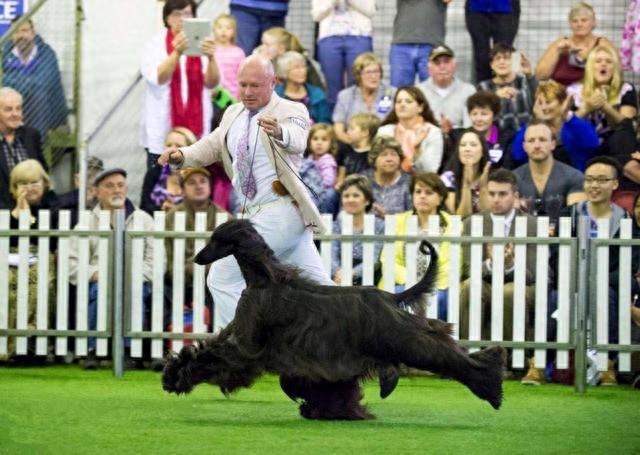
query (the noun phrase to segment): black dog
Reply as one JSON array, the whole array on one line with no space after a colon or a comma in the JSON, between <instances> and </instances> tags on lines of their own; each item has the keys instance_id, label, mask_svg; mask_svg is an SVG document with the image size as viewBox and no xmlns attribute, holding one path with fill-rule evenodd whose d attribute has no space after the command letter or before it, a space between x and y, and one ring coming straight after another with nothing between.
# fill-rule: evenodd
<instances>
[{"instance_id":1,"label":"black dog","mask_svg":"<svg viewBox=\"0 0 640 455\"><path fill-rule=\"evenodd\" d=\"M401 363L414 368L432 371L457 380L498 410L502 401L502 369L505 359L504 348L495 347L467 355L452 338L450 325L442 321L418 317L400 308L417 301L423 293L432 292L437 272L437 255L432 245L422 241L420 248L431 255L430 266L424 277L414 286L396 295L371 287L344 287L319 285L300 276L300 269L278 262L270 248L248 220L233 220L220 225L214 232L208 244L194 259L199 264L208 264L229 255L235 255L247 284L240 298L234 320L219 333L197 346L185 346L179 353L168 356L162 380L164 389L178 394L190 392L196 384L207 382L218 386L225 395L241 387L250 387L255 379L266 372L280 375L280 386L291 399L301 399L300 414L309 419L365 419L374 418L360 402L362 396L360 381L378 372L381 379L381 397L390 394L397 381L396 366Z\"/></svg>"}]
</instances>

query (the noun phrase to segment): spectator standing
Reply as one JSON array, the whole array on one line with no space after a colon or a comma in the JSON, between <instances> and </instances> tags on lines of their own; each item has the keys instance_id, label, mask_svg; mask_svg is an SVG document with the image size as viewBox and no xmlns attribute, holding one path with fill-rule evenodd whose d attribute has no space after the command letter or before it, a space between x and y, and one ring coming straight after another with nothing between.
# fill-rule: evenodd
<instances>
[{"instance_id":1,"label":"spectator standing","mask_svg":"<svg viewBox=\"0 0 640 455\"><path fill-rule=\"evenodd\" d=\"M339 189L342 210L333 226L333 233L342 233L342 226L343 212L353 216L353 234L362 234L364 230L364 216L372 210L374 201L374 195L370 179L363 175L354 174L347 177ZM363 271L363 243L355 240L352 251L352 285L362 285ZM340 240L333 240L332 245L332 278L337 285L343 284L341 249L341 244ZM377 240L374 244L374 283L378 281L380 272L379 259L383 243ZM384 221L376 216L374 229L376 235L384 235Z\"/></svg>"},{"instance_id":2,"label":"spectator standing","mask_svg":"<svg viewBox=\"0 0 640 455\"><path fill-rule=\"evenodd\" d=\"M346 133L349 143L339 145L337 158L338 172L336 184L336 189L341 185L347 175L361 173L370 168L368 156L372 142L377 133L380 123L379 118L373 114L362 112L350 117Z\"/></svg>"},{"instance_id":3,"label":"spectator standing","mask_svg":"<svg viewBox=\"0 0 640 455\"><path fill-rule=\"evenodd\" d=\"M450 232L450 217L446 209L445 202L448 192L437 173L416 173L410 177L410 191L412 196L413 208L396 216L396 230L395 235L403 236L408 234L408 221L411 216L417 216L418 227L421 234L428 235L429 220L430 216L437 216L440 221L439 225L440 229L439 233L433 235L448 236ZM438 249L437 306L437 318L446 321L448 316L448 300L450 249L450 242L440 242ZM395 248L396 252L394 270L395 276L396 292L403 290L406 284L406 241L395 241ZM417 279L421 278L426 272L430 258L418 249L417 264ZM426 301L422 300L415 313L426 317ZM383 257L380 262L384 263ZM382 282L378 285L382 287Z\"/></svg>"},{"instance_id":4,"label":"spectator standing","mask_svg":"<svg viewBox=\"0 0 640 455\"><path fill-rule=\"evenodd\" d=\"M6 44L3 50L3 71L2 86L11 87L23 95L23 113L25 123L39 132L42 138L46 137L48 131L66 125L67 121L68 110L56 54L53 50L40 36L36 34L33 22L30 18L25 22L12 34L11 41ZM17 16L11 23L15 23L21 16Z\"/></svg>"},{"instance_id":5,"label":"spectator standing","mask_svg":"<svg viewBox=\"0 0 640 455\"><path fill-rule=\"evenodd\" d=\"M111 224L113 225L116 210L125 210L125 230L133 230L137 220L141 220L142 230L153 233L154 227L153 219L145 212L136 207L127 197L128 187L126 179L127 175L126 171L120 168L110 168L97 175L94 181L98 203L90 213L87 228L91 230L98 230L101 211L109 211L111 215ZM89 281L88 322L89 330L95 330L97 325L97 309L98 289L100 278L98 271L99 256L98 251L98 237L89 237L89 256L88 273ZM151 287L153 263L162 259L153 257L153 240L149 237L144 238L142 273L144 281L142 291L144 310L146 314L151 293ZM72 237L69 246L69 264L70 282L75 285L87 285L78 281L78 269L87 265L79 263L79 246L77 237ZM96 344L96 339L92 336L88 341L89 352L83 364L84 369L97 369Z\"/></svg>"},{"instance_id":6,"label":"spectator standing","mask_svg":"<svg viewBox=\"0 0 640 455\"><path fill-rule=\"evenodd\" d=\"M389 57L391 75L390 80L391 85L395 87L413 85L417 74L420 82L426 80L429 76L428 72L427 61L432 48L443 41L445 36L447 7L451 0L396 0L396 15L394 19L392 41Z\"/></svg>"},{"instance_id":7,"label":"spectator standing","mask_svg":"<svg viewBox=\"0 0 640 455\"><path fill-rule=\"evenodd\" d=\"M461 80L456 76L457 64L453 50L447 46L442 44L435 47L431 52L428 65L430 77L417 85L422 91L444 134L447 135L453 128L468 128L471 124L466 107L466 102L469 96L473 95L476 91L474 86Z\"/></svg>"},{"instance_id":8,"label":"spectator standing","mask_svg":"<svg viewBox=\"0 0 640 455\"><path fill-rule=\"evenodd\" d=\"M517 168L513 172L517 179L520 207L525 211L535 216L550 216L552 225L550 229L554 229L561 210L565 207L585 200L585 195L583 191L583 174L574 168L554 159L553 152L556 147L553 133L550 126L540 120L534 120L528 124L525 135L524 147L528 157L528 162Z\"/></svg>"},{"instance_id":9,"label":"spectator standing","mask_svg":"<svg viewBox=\"0 0 640 455\"><path fill-rule=\"evenodd\" d=\"M165 136L171 128L180 127L189 128L198 138L210 130L212 114L211 91L219 83L219 71L214 56L216 46L214 37L204 38L199 45L204 56L188 56L183 54L189 44L184 29L184 19L196 17L197 7L195 0L166 0L163 10L163 21L166 29L156 34L144 49L142 58L141 71L146 87L140 133L140 140L147 153L147 169L156 166L158 156L162 153Z\"/></svg>"},{"instance_id":10,"label":"spectator standing","mask_svg":"<svg viewBox=\"0 0 640 455\"><path fill-rule=\"evenodd\" d=\"M444 150L444 140L442 132L428 103L420 89L414 86L406 86L398 89L395 95L393 103L393 109L382 122L377 134L381 136L394 136L401 145L403 155L402 170L408 173L417 172L436 172L441 167Z\"/></svg>"},{"instance_id":11,"label":"spectator standing","mask_svg":"<svg viewBox=\"0 0 640 455\"><path fill-rule=\"evenodd\" d=\"M544 52L538 62L535 73L538 80L552 79L566 87L583 79L585 68L585 63L589 54L596 46L605 45L616 48L610 40L602 36L596 36L593 32L596 25L595 11L587 2L577 2L570 9L568 19L572 34L555 40Z\"/></svg>"},{"instance_id":12,"label":"spectator standing","mask_svg":"<svg viewBox=\"0 0 640 455\"><path fill-rule=\"evenodd\" d=\"M382 82L383 75L382 64L373 53L363 53L356 58L352 67L352 73L355 84L339 91L336 105L333 111L333 123L338 140L344 143L350 143L350 139L346 133L347 122L356 114L363 112L374 114L382 120L392 109L395 89Z\"/></svg>"},{"instance_id":13,"label":"spectator standing","mask_svg":"<svg viewBox=\"0 0 640 455\"><path fill-rule=\"evenodd\" d=\"M281 83L275 86L275 91L279 96L292 101L301 102L308 109L310 117L313 123L318 122L329 123L331 120L331 115L325 92L322 88L311 84L307 82L307 68L305 57L301 54L295 51L287 51L277 59L277 75Z\"/></svg>"},{"instance_id":14,"label":"spectator standing","mask_svg":"<svg viewBox=\"0 0 640 455\"><path fill-rule=\"evenodd\" d=\"M512 61L512 56L515 49L511 46L498 42L492 49L490 55L491 67L495 77L479 82L478 89L495 92L501 98L501 113L499 118L497 119L500 129L514 133L522 126L528 122L532 115L534 95L536 88L536 80L531 74L531 68L528 59L521 52L522 73L516 73L513 68Z\"/></svg>"},{"instance_id":15,"label":"spectator standing","mask_svg":"<svg viewBox=\"0 0 640 455\"><path fill-rule=\"evenodd\" d=\"M242 48L236 45L237 29L237 23L234 16L227 14L221 14L215 18L214 23L215 48L214 57L219 69L221 86L226 89L236 101L239 95L239 91L237 77L238 68L245 57L245 53Z\"/></svg>"},{"instance_id":16,"label":"spectator standing","mask_svg":"<svg viewBox=\"0 0 640 455\"><path fill-rule=\"evenodd\" d=\"M383 218L388 214L394 214L406 211L412 207L411 194L409 190L409 175L402 170L401 165L403 153L400 143L394 138L389 136L377 136L372 144L368 157L371 168L365 171L363 175L369 178L373 187L373 208L376 216Z\"/></svg>"},{"instance_id":17,"label":"spectator standing","mask_svg":"<svg viewBox=\"0 0 640 455\"><path fill-rule=\"evenodd\" d=\"M230 0L229 4L230 12L236 19L237 23L237 30L238 44L247 56L251 54L256 47L261 43L261 39L263 32L273 27L284 27L289 5L289 0Z\"/></svg>"},{"instance_id":18,"label":"spectator standing","mask_svg":"<svg viewBox=\"0 0 640 455\"><path fill-rule=\"evenodd\" d=\"M23 99L19 92L9 87L1 87L0 92L0 144L1 148L0 159L0 208L12 208L12 203L9 191L9 181L10 173L17 164L27 159L37 159L46 171L47 167L42 150L41 136L37 130L23 124Z\"/></svg>"},{"instance_id":19,"label":"spectator standing","mask_svg":"<svg viewBox=\"0 0 640 455\"><path fill-rule=\"evenodd\" d=\"M329 107L332 112L336 103L338 92L345 87L345 78L347 86L353 85L354 80L350 70L357 56L364 52L373 52L372 33L372 19L376 12L376 5L374 0L312 0L312 6L311 13L313 20L319 24L316 52L320 64L327 81Z\"/></svg>"},{"instance_id":20,"label":"spectator standing","mask_svg":"<svg viewBox=\"0 0 640 455\"><path fill-rule=\"evenodd\" d=\"M518 31L520 11L520 0L466 0L465 7L465 24L470 36L473 47L474 73L475 81L479 82L488 79L492 76L489 62L490 48L500 41L512 47Z\"/></svg>"}]
</instances>

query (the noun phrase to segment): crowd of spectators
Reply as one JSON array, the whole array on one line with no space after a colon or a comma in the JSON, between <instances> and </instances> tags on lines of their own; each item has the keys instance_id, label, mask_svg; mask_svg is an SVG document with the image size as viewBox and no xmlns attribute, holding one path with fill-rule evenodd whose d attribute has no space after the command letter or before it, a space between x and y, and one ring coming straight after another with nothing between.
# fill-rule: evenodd
<instances>
[{"instance_id":1,"label":"crowd of spectators","mask_svg":"<svg viewBox=\"0 0 640 455\"><path fill-rule=\"evenodd\" d=\"M465 21L473 42L475 86L457 76L456 51L443 42L448 0L398 1L390 53L391 72L388 85L371 39L375 2L367 0L312 0L311 15L318 24L317 61L284 26L289 1L231 0L229 12L212 20L212 35L199 43L200 55L185 55L189 42L183 22L198 15L195 0L166 0L163 9L164 29L149 41L143 52L140 68L146 87L139 140L149 157L139 209L127 197L126 170L117 168L106 169L97 157L88 163L89 178L84 193L95 224L99 211L125 208L128 217L142 217L148 226L154 211L166 211L170 227L177 211L187 212L187 229L192 229L195 212L207 212L210 224L219 212L233 216L242 208L241 200L224 171L214 165L179 171L156 161L166 147L188 147L217 126L222 117L215 112L239 101L238 70L247 55L260 55L272 61L279 81L274 90L279 97L304 104L311 122L306 151L297 172L322 213L331 213L336 233L341 231L345 213L352 216L354 234L362 232L365 213L375 214L375 234L384 233L384 216L398 213L397 235L405 234L408 216L417 215L420 230L426 233L430 214L440 217L440 234L448 233L451 213L464 217L464 235L469 233L470 215L482 215L488 236L495 216L505 217L505 235L512 236L515 216L525 216L532 236L537 215L549 216L552 236L560 214L582 213L593 221L602 216L617 220L637 211L640 188L640 156L636 123L638 101L635 87L624 79L619 51L608 37L594 35L595 11L585 1L574 4L568 14L571 35L554 40L536 63L512 46L519 27L520 4L518 0L466 1ZM62 93L55 54L36 33L30 20L17 30L3 52L4 79L0 94L0 207L12 210L12 223L17 223L20 209L37 216L37 208L78 208L78 190L57 198L50 187L41 139L51 130L66 124L66 109L47 110L53 103L38 102L38 96ZM342 277L340 241L333 241L331 276L336 283L362 283L362 244L354 243L352 277ZM512 340L513 244L506 244L497 249L504 253L505 285L504 339ZM487 244L483 253L482 338L488 338L493 247ZM461 337L468 337L469 287L469 250L462 251ZM441 243L441 275L438 280L438 316L447 319L448 243ZM535 251L527 255L526 340L531 340ZM405 286L405 243L396 243L396 288ZM90 324L94 324L98 277L90 274ZM531 360L525 383L537 383L540 366ZM374 243L375 270L379 273L381 243ZM167 258L153 258L151 245L145 246L145 264ZM96 367L92 340L86 366ZM230 95L224 107L216 103L222 90ZM418 273L425 273L427 258L418 257ZM184 303L189 305L194 290L185 288ZM611 304L609 318L617 321L617 307ZM169 267L171 271L172 249L168 241ZM209 317L213 304L207 292ZM617 340L617 333L611 329L610 340Z\"/></svg>"}]
</instances>

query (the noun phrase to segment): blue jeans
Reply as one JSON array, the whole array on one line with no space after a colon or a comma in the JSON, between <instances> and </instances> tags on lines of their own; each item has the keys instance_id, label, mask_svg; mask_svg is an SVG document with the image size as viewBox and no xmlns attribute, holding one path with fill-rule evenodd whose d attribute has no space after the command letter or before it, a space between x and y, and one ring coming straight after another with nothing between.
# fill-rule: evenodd
<instances>
[{"instance_id":1,"label":"blue jeans","mask_svg":"<svg viewBox=\"0 0 640 455\"><path fill-rule=\"evenodd\" d=\"M426 80L429 76L427 64L429 55L433 47L431 44L392 44L389 55L390 71L390 82L392 86L397 88L407 85L414 85L415 81L415 75L418 74L420 82Z\"/></svg>"},{"instance_id":2,"label":"blue jeans","mask_svg":"<svg viewBox=\"0 0 640 455\"><path fill-rule=\"evenodd\" d=\"M264 31L272 27L284 27L286 14L278 15L273 15L265 14L259 15L253 14L235 7L231 5L230 11L237 21L236 38L237 45L242 48L248 57L256 47L261 44L261 36Z\"/></svg>"},{"instance_id":3,"label":"blue jeans","mask_svg":"<svg viewBox=\"0 0 640 455\"><path fill-rule=\"evenodd\" d=\"M447 321L448 313L448 289L440 289L437 293L437 308L438 306L437 318L443 321Z\"/></svg>"},{"instance_id":4,"label":"blue jeans","mask_svg":"<svg viewBox=\"0 0 640 455\"><path fill-rule=\"evenodd\" d=\"M97 310L98 288L98 281L89 282L88 305L89 330L96 330L97 324ZM148 307L148 303L151 296L151 282L143 282L143 322L144 320L144 315ZM88 340L88 348L93 351L96 347L96 338L91 336ZM125 342L125 346L130 346L130 339L127 338Z\"/></svg>"},{"instance_id":5,"label":"blue jeans","mask_svg":"<svg viewBox=\"0 0 640 455\"><path fill-rule=\"evenodd\" d=\"M344 80L344 75L346 71L347 81L346 86L353 86L353 79L351 69L353 62L357 56L364 52L369 52L373 51L372 37L342 35L340 36L329 36L318 41L317 46L317 58L320 64L326 80L328 89L328 101L332 112L335 106L338 92L345 87Z\"/></svg>"}]
</instances>

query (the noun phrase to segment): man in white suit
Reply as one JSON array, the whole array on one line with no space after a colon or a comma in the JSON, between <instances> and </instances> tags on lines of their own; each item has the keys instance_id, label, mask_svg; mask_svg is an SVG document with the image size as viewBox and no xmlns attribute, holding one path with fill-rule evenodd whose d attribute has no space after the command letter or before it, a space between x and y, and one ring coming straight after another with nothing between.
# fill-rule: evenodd
<instances>
[{"instance_id":1,"label":"man in white suit","mask_svg":"<svg viewBox=\"0 0 640 455\"><path fill-rule=\"evenodd\" d=\"M250 56L242 64L238 73L241 102L227 109L218 128L191 146L179 149L171 148L164 151L159 160L160 165L170 163L181 167L204 166L221 161L239 197L242 216L250 219L280 260L300 267L309 278L324 284L333 284L323 267L318 252L313 243L312 232L323 232L324 228L318 211L297 173L306 145L310 121L307 109L303 104L282 99L273 92L276 78L271 62L259 56ZM231 256L215 262L209 272L208 283L223 326L234 318L236 305L242 291L246 286L235 258Z\"/></svg>"}]
</instances>

